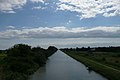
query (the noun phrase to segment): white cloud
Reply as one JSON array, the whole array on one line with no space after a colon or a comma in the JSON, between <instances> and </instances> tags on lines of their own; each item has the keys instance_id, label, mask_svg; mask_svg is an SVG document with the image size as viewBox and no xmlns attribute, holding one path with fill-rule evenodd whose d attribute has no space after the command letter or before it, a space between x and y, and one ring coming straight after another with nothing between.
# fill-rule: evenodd
<instances>
[{"instance_id":1,"label":"white cloud","mask_svg":"<svg viewBox=\"0 0 120 80\"><path fill-rule=\"evenodd\" d=\"M0 11L4 12L5 13L15 13L14 9L18 9L23 7L21 6L24 6L26 4L27 0L0 0Z\"/></svg>"},{"instance_id":2,"label":"white cloud","mask_svg":"<svg viewBox=\"0 0 120 80\"><path fill-rule=\"evenodd\" d=\"M59 3L57 3L57 10L64 10L73 11L79 13L79 15L81 19L86 18L90 18L94 17L99 14L101 14L106 17L115 16L120 15L120 0L96 0L98 1L94 0L59 0Z\"/></svg>"},{"instance_id":3,"label":"white cloud","mask_svg":"<svg viewBox=\"0 0 120 80\"><path fill-rule=\"evenodd\" d=\"M0 12L7 13L16 13L15 10L15 9L19 9L23 7L25 4L26 6L26 4L29 0L0 0ZM34 2L38 3L39 2L44 3L46 1L42 0L30 0L31 2L36 3ZM38 9L37 6L36 9Z\"/></svg>"},{"instance_id":4,"label":"white cloud","mask_svg":"<svg viewBox=\"0 0 120 80\"><path fill-rule=\"evenodd\" d=\"M69 24L73 21L70 20L66 23Z\"/></svg>"},{"instance_id":5,"label":"white cloud","mask_svg":"<svg viewBox=\"0 0 120 80\"><path fill-rule=\"evenodd\" d=\"M44 3L46 1L44 0L29 0L33 2L38 2L36 3L40 2Z\"/></svg>"},{"instance_id":6,"label":"white cloud","mask_svg":"<svg viewBox=\"0 0 120 80\"><path fill-rule=\"evenodd\" d=\"M0 38L73 38L88 37L120 37L120 26L114 27L107 27L103 26L93 27L89 28L85 27L69 28L62 26L60 27L51 27L53 28L46 27L30 28L26 29L28 28L23 28L19 30L20 29L11 29L4 31L0 31Z\"/></svg>"},{"instance_id":7,"label":"white cloud","mask_svg":"<svg viewBox=\"0 0 120 80\"><path fill-rule=\"evenodd\" d=\"M12 29L16 28L13 26L7 26L7 28Z\"/></svg>"},{"instance_id":8,"label":"white cloud","mask_svg":"<svg viewBox=\"0 0 120 80\"><path fill-rule=\"evenodd\" d=\"M17 13L14 11L3 11L1 12L8 13Z\"/></svg>"},{"instance_id":9,"label":"white cloud","mask_svg":"<svg viewBox=\"0 0 120 80\"><path fill-rule=\"evenodd\" d=\"M42 9L43 10L47 8L47 7L36 6L36 7L31 8L34 9L38 9L36 10Z\"/></svg>"}]
</instances>

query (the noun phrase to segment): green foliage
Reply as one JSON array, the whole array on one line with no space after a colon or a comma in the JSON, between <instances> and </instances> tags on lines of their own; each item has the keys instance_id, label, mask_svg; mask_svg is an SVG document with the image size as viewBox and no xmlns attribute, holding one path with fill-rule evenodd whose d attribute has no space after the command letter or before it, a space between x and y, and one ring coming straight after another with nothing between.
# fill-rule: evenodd
<instances>
[{"instance_id":1,"label":"green foliage","mask_svg":"<svg viewBox=\"0 0 120 80\"><path fill-rule=\"evenodd\" d=\"M14 45L12 48L8 49L7 53L8 55L9 56L19 57L17 56L21 57L25 57L29 55L31 55L31 46L30 46L23 44L17 44L19 45Z\"/></svg>"},{"instance_id":2,"label":"green foliage","mask_svg":"<svg viewBox=\"0 0 120 80\"><path fill-rule=\"evenodd\" d=\"M46 52L47 52L46 55L48 57L52 55L53 53L57 51L57 48L53 46L49 46Z\"/></svg>"},{"instance_id":3,"label":"green foliage","mask_svg":"<svg viewBox=\"0 0 120 80\"><path fill-rule=\"evenodd\" d=\"M34 58L33 60L35 60L33 61L40 65L45 64L47 59L46 58L46 50L42 48L38 47L34 47L33 49L32 47L32 49L34 56L33 54Z\"/></svg>"},{"instance_id":4,"label":"green foliage","mask_svg":"<svg viewBox=\"0 0 120 80\"><path fill-rule=\"evenodd\" d=\"M104 57L101 59L104 61L106 61L106 58Z\"/></svg>"},{"instance_id":5,"label":"green foliage","mask_svg":"<svg viewBox=\"0 0 120 80\"><path fill-rule=\"evenodd\" d=\"M28 76L35 72L39 67L46 63L47 58L54 53L57 49L55 47L51 47L46 50L42 48L38 47L35 47L31 48L31 46L24 44L17 44L15 45L7 50L6 49L7 53L6 51L7 56L3 59L4 63L2 67L3 67L2 72L3 70L3 80L26 80Z\"/></svg>"}]
</instances>

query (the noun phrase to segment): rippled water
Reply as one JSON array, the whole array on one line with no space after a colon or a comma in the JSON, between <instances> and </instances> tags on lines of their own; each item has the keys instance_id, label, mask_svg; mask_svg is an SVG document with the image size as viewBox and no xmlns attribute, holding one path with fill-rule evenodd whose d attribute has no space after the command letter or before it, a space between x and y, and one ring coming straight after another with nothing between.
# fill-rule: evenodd
<instances>
[{"instance_id":1,"label":"rippled water","mask_svg":"<svg viewBox=\"0 0 120 80\"><path fill-rule=\"evenodd\" d=\"M57 52L50 57L46 65L47 66L42 67L34 74L30 77L30 80L107 80L106 78L97 73L93 71L88 71L86 67L81 63L75 60L64 53L58 50Z\"/></svg>"}]
</instances>

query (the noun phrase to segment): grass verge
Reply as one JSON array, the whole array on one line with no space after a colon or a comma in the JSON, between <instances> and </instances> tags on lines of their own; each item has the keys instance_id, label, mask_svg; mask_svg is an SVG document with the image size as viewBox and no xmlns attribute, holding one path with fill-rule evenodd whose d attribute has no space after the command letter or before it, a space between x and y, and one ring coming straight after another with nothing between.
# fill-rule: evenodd
<instances>
[{"instance_id":1,"label":"grass verge","mask_svg":"<svg viewBox=\"0 0 120 80\"><path fill-rule=\"evenodd\" d=\"M115 69L111 67L107 66L96 61L94 61L90 59L83 57L78 54L76 54L72 52L64 52L67 54L78 61L79 61L86 65L87 66L88 66L95 71L101 74L106 77L110 80L120 80L120 70Z\"/></svg>"}]
</instances>

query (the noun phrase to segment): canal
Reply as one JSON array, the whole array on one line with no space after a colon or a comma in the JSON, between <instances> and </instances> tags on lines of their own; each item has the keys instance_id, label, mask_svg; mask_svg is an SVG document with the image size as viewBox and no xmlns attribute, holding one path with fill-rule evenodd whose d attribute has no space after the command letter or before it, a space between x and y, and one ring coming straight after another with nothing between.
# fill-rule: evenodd
<instances>
[{"instance_id":1,"label":"canal","mask_svg":"<svg viewBox=\"0 0 120 80\"><path fill-rule=\"evenodd\" d=\"M48 60L46 65L42 67L31 76L30 75L30 80L107 80L106 78L97 73L93 71L89 71L85 65L75 60L64 53L62 51L58 50L57 52L50 57L49 56L49 60Z\"/></svg>"}]
</instances>

